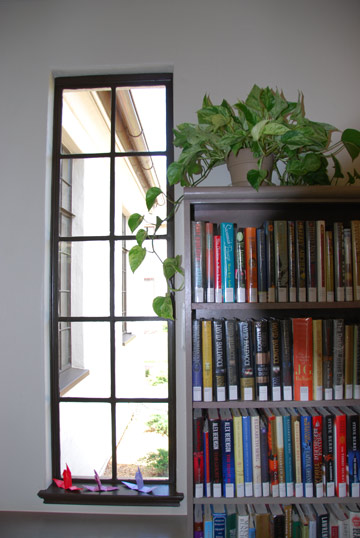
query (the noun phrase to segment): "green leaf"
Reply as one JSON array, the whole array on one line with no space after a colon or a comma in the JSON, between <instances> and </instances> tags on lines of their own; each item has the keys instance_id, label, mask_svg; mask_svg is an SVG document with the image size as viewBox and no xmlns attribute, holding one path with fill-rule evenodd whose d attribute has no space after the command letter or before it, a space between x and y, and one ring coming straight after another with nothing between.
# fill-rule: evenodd
<instances>
[{"instance_id":1,"label":"green leaf","mask_svg":"<svg viewBox=\"0 0 360 538\"><path fill-rule=\"evenodd\" d=\"M158 215L156 218L155 234L159 228L160 228L163 223L165 219L161 219Z\"/></svg>"},{"instance_id":2,"label":"green leaf","mask_svg":"<svg viewBox=\"0 0 360 538\"><path fill-rule=\"evenodd\" d=\"M161 189L157 187L152 187L147 190L146 195L146 205L148 210L150 210L153 206L155 202L157 197L162 193Z\"/></svg>"},{"instance_id":3,"label":"green leaf","mask_svg":"<svg viewBox=\"0 0 360 538\"><path fill-rule=\"evenodd\" d=\"M146 249L138 245L136 245L130 249L129 254L129 261L130 267L133 273L140 266L144 259L146 255Z\"/></svg>"},{"instance_id":4,"label":"green leaf","mask_svg":"<svg viewBox=\"0 0 360 538\"><path fill-rule=\"evenodd\" d=\"M254 84L245 102L248 107L261 112L262 106L260 99L261 93L261 89L255 84Z\"/></svg>"},{"instance_id":5,"label":"green leaf","mask_svg":"<svg viewBox=\"0 0 360 538\"><path fill-rule=\"evenodd\" d=\"M176 273L184 274L184 272L181 266L181 255L180 257L179 255L174 258L166 258L163 263L163 271L164 275L167 280L171 279Z\"/></svg>"},{"instance_id":6,"label":"green leaf","mask_svg":"<svg viewBox=\"0 0 360 538\"><path fill-rule=\"evenodd\" d=\"M334 171L334 177L337 178L344 178L344 174L343 176L341 165L339 161L335 156L336 155L331 155L331 157L333 161L335 170Z\"/></svg>"},{"instance_id":7,"label":"green leaf","mask_svg":"<svg viewBox=\"0 0 360 538\"><path fill-rule=\"evenodd\" d=\"M286 133L290 129L286 125L275 122L270 122L265 125L265 126L263 130L263 134L266 135L282 135Z\"/></svg>"},{"instance_id":8,"label":"green leaf","mask_svg":"<svg viewBox=\"0 0 360 538\"><path fill-rule=\"evenodd\" d=\"M357 158L360 152L360 131L353 129L345 129L342 134L341 139L344 145L352 159L353 160Z\"/></svg>"},{"instance_id":9,"label":"green leaf","mask_svg":"<svg viewBox=\"0 0 360 538\"><path fill-rule=\"evenodd\" d=\"M270 120L264 119L259 122L252 128L251 133L252 136L255 141L258 141L262 134L265 126L269 121Z\"/></svg>"},{"instance_id":10,"label":"green leaf","mask_svg":"<svg viewBox=\"0 0 360 538\"><path fill-rule=\"evenodd\" d=\"M261 170L253 169L247 172L247 178L252 187L258 190L261 184L266 177L267 173L267 171L265 170Z\"/></svg>"},{"instance_id":11,"label":"green leaf","mask_svg":"<svg viewBox=\"0 0 360 538\"><path fill-rule=\"evenodd\" d=\"M141 247L148 234L147 235L147 231L145 229L141 229L137 232L136 236L136 240L139 246Z\"/></svg>"},{"instance_id":12,"label":"green leaf","mask_svg":"<svg viewBox=\"0 0 360 538\"><path fill-rule=\"evenodd\" d=\"M172 303L171 298L167 296L163 297L159 296L154 299L152 304L155 314L160 317L163 318L174 320L173 311L173 307Z\"/></svg>"},{"instance_id":13,"label":"green leaf","mask_svg":"<svg viewBox=\"0 0 360 538\"><path fill-rule=\"evenodd\" d=\"M275 99L274 95L272 91L269 87L266 87L261 93L261 94L260 98L265 107L267 111L270 111L273 107L275 103Z\"/></svg>"},{"instance_id":14,"label":"green leaf","mask_svg":"<svg viewBox=\"0 0 360 538\"><path fill-rule=\"evenodd\" d=\"M169 165L169 166L167 170L167 178L170 185L174 185L181 182L184 176L184 168L182 164L178 162L174 162Z\"/></svg>"},{"instance_id":15,"label":"green leaf","mask_svg":"<svg viewBox=\"0 0 360 538\"><path fill-rule=\"evenodd\" d=\"M313 172L317 170L321 167L322 161L322 157L319 155L315 153L310 153L305 155L303 160L302 160L304 168L307 172Z\"/></svg>"},{"instance_id":16,"label":"green leaf","mask_svg":"<svg viewBox=\"0 0 360 538\"><path fill-rule=\"evenodd\" d=\"M144 218L144 217L137 213L135 213L131 215L128 220L128 224L131 231L132 232L134 232L136 228L140 225Z\"/></svg>"}]
</instances>

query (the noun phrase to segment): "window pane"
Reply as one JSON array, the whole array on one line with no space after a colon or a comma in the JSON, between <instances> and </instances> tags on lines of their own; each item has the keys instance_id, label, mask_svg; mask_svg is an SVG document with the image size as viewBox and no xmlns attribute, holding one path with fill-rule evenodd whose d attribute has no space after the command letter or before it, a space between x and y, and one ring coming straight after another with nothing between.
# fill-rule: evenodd
<instances>
[{"instance_id":1,"label":"window pane","mask_svg":"<svg viewBox=\"0 0 360 538\"><path fill-rule=\"evenodd\" d=\"M115 228L116 235L132 234L123 221L124 214L127 218L134 212L146 215L141 227L149 228L149 234L151 234L156 222L157 217L164 219L166 215L166 198L162 195L158 197L157 202L148 213L145 200L145 193L149 187L157 187L166 192L166 157L147 157L136 156L132 157L120 157L116 159L115 166L115 209L116 213ZM166 221L157 232L158 235L167 233Z\"/></svg>"},{"instance_id":2,"label":"window pane","mask_svg":"<svg viewBox=\"0 0 360 538\"><path fill-rule=\"evenodd\" d=\"M94 89L68 90L64 90L63 94L62 111L62 122L61 143L63 148L69 153L102 153L110 151L110 128L111 106L111 94L110 90L105 88L100 90Z\"/></svg>"},{"instance_id":3,"label":"window pane","mask_svg":"<svg viewBox=\"0 0 360 538\"><path fill-rule=\"evenodd\" d=\"M117 479L134 479L138 465L144 478L168 478L168 404L140 403L121 403L116 406L117 465ZM111 476L111 459L107 467L106 476Z\"/></svg>"},{"instance_id":4,"label":"window pane","mask_svg":"<svg viewBox=\"0 0 360 538\"><path fill-rule=\"evenodd\" d=\"M84 403L62 402L60 404L61 474L68 464L73 477L94 477L94 468L100 476L104 476L104 473L107 463L111 457L111 410L109 404L99 403Z\"/></svg>"},{"instance_id":5,"label":"window pane","mask_svg":"<svg viewBox=\"0 0 360 538\"><path fill-rule=\"evenodd\" d=\"M164 151L166 148L166 102L165 87L146 87L118 88L116 91L116 119L117 151Z\"/></svg>"},{"instance_id":6,"label":"window pane","mask_svg":"<svg viewBox=\"0 0 360 538\"><path fill-rule=\"evenodd\" d=\"M59 242L59 316L102 316L109 315L109 242L92 241L80 242Z\"/></svg>"},{"instance_id":7,"label":"window pane","mask_svg":"<svg viewBox=\"0 0 360 538\"><path fill-rule=\"evenodd\" d=\"M64 355L64 359L70 355L69 367L64 373L64 378L68 377L73 386L66 392L66 397L108 397L110 394L110 335L109 324L104 322L90 323L72 322L72 323L59 323L59 338L64 332L67 336L67 346L60 350ZM68 331L63 331L63 325L67 325ZM59 388L63 391L63 385ZM61 353L61 362L63 362Z\"/></svg>"},{"instance_id":8,"label":"window pane","mask_svg":"<svg viewBox=\"0 0 360 538\"><path fill-rule=\"evenodd\" d=\"M60 212L60 235L64 236L101 235L109 235L110 183L110 159L67 159L61 161L59 206Z\"/></svg>"},{"instance_id":9,"label":"window pane","mask_svg":"<svg viewBox=\"0 0 360 538\"><path fill-rule=\"evenodd\" d=\"M154 312L152 308L153 299L157 296L166 294L167 288L166 282L164 277L162 264L154 253L148 252L145 260L134 273L130 270L128 252L133 246L137 245L136 241L124 241L116 241L115 252L115 310L117 316L155 316ZM156 250L163 260L166 258L166 241L158 240L156 243ZM142 246L148 250L151 250L151 241L145 241Z\"/></svg>"},{"instance_id":10,"label":"window pane","mask_svg":"<svg viewBox=\"0 0 360 538\"><path fill-rule=\"evenodd\" d=\"M116 395L120 398L140 397L145 398L168 398L168 326L166 321L142 322L120 322L116 324Z\"/></svg>"}]
</instances>

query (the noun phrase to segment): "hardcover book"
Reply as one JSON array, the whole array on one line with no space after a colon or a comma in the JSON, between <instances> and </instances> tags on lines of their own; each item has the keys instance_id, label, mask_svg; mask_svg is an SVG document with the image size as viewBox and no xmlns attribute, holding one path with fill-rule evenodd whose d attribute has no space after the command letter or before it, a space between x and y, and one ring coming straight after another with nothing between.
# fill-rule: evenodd
<instances>
[{"instance_id":1,"label":"hardcover book","mask_svg":"<svg viewBox=\"0 0 360 538\"><path fill-rule=\"evenodd\" d=\"M360 220L352 220L350 224L351 228L352 248L353 277L353 292L354 300L360 300Z\"/></svg>"},{"instance_id":2,"label":"hardcover book","mask_svg":"<svg viewBox=\"0 0 360 538\"><path fill-rule=\"evenodd\" d=\"M293 348L294 390L294 399L300 401L308 401L311 399L313 392L313 374L312 370L313 366L313 355L312 322L312 318L292 318L292 325Z\"/></svg>"},{"instance_id":3,"label":"hardcover book","mask_svg":"<svg viewBox=\"0 0 360 538\"><path fill-rule=\"evenodd\" d=\"M297 295L296 272L296 256L295 233L295 221L291 220L287 222L288 228L288 275L289 273L288 282L289 290L288 294L288 298L289 302L297 302Z\"/></svg>"},{"instance_id":4,"label":"hardcover book","mask_svg":"<svg viewBox=\"0 0 360 538\"><path fill-rule=\"evenodd\" d=\"M266 268L267 284L268 302L275 302L275 263L274 254L275 256L274 247L274 222L269 220L264 223L265 236L266 248Z\"/></svg>"},{"instance_id":5,"label":"hardcover book","mask_svg":"<svg viewBox=\"0 0 360 538\"><path fill-rule=\"evenodd\" d=\"M341 222L335 222L333 225L334 253L334 277L335 301L344 301L345 297L344 278L345 267L344 266L344 224Z\"/></svg>"},{"instance_id":6,"label":"hardcover book","mask_svg":"<svg viewBox=\"0 0 360 538\"><path fill-rule=\"evenodd\" d=\"M329 531L329 514L327 508L322 504L314 504L314 508L316 513L316 518L317 538L330 538Z\"/></svg>"},{"instance_id":7,"label":"hardcover book","mask_svg":"<svg viewBox=\"0 0 360 538\"><path fill-rule=\"evenodd\" d=\"M203 516L202 506L198 504L197 503L194 507L194 538L204 538Z\"/></svg>"},{"instance_id":8,"label":"hardcover book","mask_svg":"<svg viewBox=\"0 0 360 538\"><path fill-rule=\"evenodd\" d=\"M245 231L245 250L246 272L246 301L250 303L254 302L258 302L258 282L257 255L256 232L256 227L246 227L244 231Z\"/></svg>"},{"instance_id":9,"label":"hardcover book","mask_svg":"<svg viewBox=\"0 0 360 538\"><path fill-rule=\"evenodd\" d=\"M279 497L286 497L286 480L285 469L284 446L283 421L283 417L278 409L275 408L271 410L275 417L276 427L276 448L278 459L278 466L279 488Z\"/></svg>"},{"instance_id":10,"label":"hardcover book","mask_svg":"<svg viewBox=\"0 0 360 538\"><path fill-rule=\"evenodd\" d=\"M203 457L204 463L204 497L212 497L211 478L211 473L210 450L210 443L209 420L205 416L203 427L203 453L204 459Z\"/></svg>"},{"instance_id":11,"label":"hardcover book","mask_svg":"<svg viewBox=\"0 0 360 538\"><path fill-rule=\"evenodd\" d=\"M237 514L236 505L234 504L227 504L225 505L226 515L226 538L237 538Z\"/></svg>"},{"instance_id":12,"label":"hardcover book","mask_svg":"<svg viewBox=\"0 0 360 538\"><path fill-rule=\"evenodd\" d=\"M280 319L271 318L268 320L269 338L270 364L270 376L271 398L274 401L281 401L281 353L280 330Z\"/></svg>"},{"instance_id":13,"label":"hardcover book","mask_svg":"<svg viewBox=\"0 0 360 538\"><path fill-rule=\"evenodd\" d=\"M226 367L227 393L229 400L238 400L239 391L238 388L238 357L236 345L236 321L227 319L224 321L225 331L225 345Z\"/></svg>"},{"instance_id":14,"label":"hardcover book","mask_svg":"<svg viewBox=\"0 0 360 538\"><path fill-rule=\"evenodd\" d=\"M192 293L194 302L204 302L205 296L205 222L199 221L191 221L192 255Z\"/></svg>"},{"instance_id":15,"label":"hardcover book","mask_svg":"<svg viewBox=\"0 0 360 538\"><path fill-rule=\"evenodd\" d=\"M323 352L323 380L324 400L333 400L333 325L331 319L323 319L322 324L322 330L323 338L322 342Z\"/></svg>"},{"instance_id":16,"label":"hardcover book","mask_svg":"<svg viewBox=\"0 0 360 538\"><path fill-rule=\"evenodd\" d=\"M255 374L256 396L258 401L265 401L269 400L270 370L270 356L269 351L268 328L268 324L266 319L262 319L260 320L253 320L253 344L255 363Z\"/></svg>"},{"instance_id":17,"label":"hardcover book","mask_svg":"<svg viewBox=\"0 0 360 538\"><path fill-rule=\"evenodd\" d=\"M334 422L332 414L326 408L316 408L317 413L323 417L323 451L324 481L326 496L331 497L335 495L335 456L334 452L335 448L334 427Z\"/></svg>"},{"instance_id":18,"label":"hardcover book","mask_svg":"<svg viewBox=\"0 0 360 538\"><path fill-rule=\"evenodd\" d=\"M329 410L334 416L334 437L335 441L334 445L335 449L335 489L337 497L344 497L347 493L347 478L346 474L347 468L347 454L346 441L347 437L346 422L346 416L344 412L338 408L330 407Z\"/></svg>"},{"instance_id":19,"label":"hardcover book","mask_svg":"<svg viewBox=\"0 0 360 538\"><path fill-rule=\"evenodd\" d=\"M239 352L240 385L241 400L247 401L255 399L255 372L252 341L252 324L251 320L247 320L243 321L238 321L237 324L238 331L237 332Z\"/></svg>"},{"instance_id":20,"label":"hardcover book","mask_svg":"<svg viewBox=\"0 0 360 538\"><path fill-rule=\"evenodd\" d=\"M193 398L193 402L202 401L202 386L203 382L202 375L202 357L201 334L201 321L196 319L192 320L192 378Z\"/></svg>"},{"instance_id":21,"label":"hardcover book","mask_svg":"<svg viewBox=\"0 0 360 538\"><path fill-rule=\"evenodd\" d=\"M292 408L290 408L287 410L291 417L292 438L293 456L294 469L295 491L295 497L303 497L304 495L303 491L302 472L301 444L301 434L300 417L298 413Z\"/></svg>"},{"instance_id":22,"label":"hardcover book","mask_svg":"<svg viewBox=\"0 0 360 538\"><path fill-rule=\"evenodd\" d=\"M231 303L235 301L235 248L234 225L233 223L223 222L220 224L221 246L221 267L222 281L223 301L226 303Z\"/></svg>"},{"instance_id":23,"label":"hardcover book","mask_svg":"<svg viewBox=\"0 0 360 538\"><path fill-rule=\"evenodd\" d=\"M214 288L214 227L212 222L206 222L205 227L205 264L206 272L205 270L206 292L206 302L214 302L215 295Z\"/></svg>"},{"instance_id":24,"label":"hardcover book","mask_svg":"<svg viewBox=\"0 0 360 538\"><path fill-rule=\"evenodd\" d=\"M235 493L235 471L234 448L233 419L230 411L227 407L219 410L220 415L221 435L222 468L223 478L223 497L234 497Z\"/></svg>"},{"instance_id":25,"label":"hardcover book","mask_svg":"<svg viewBox=\"0 0 360 538\"><path fill-rule=\"evenodd\" d=\"M259 227L256 231L257 256L258 278L258 301L261 303L267 303L267 285L266 262L266 247L265 232L263 227Z\"/></svg>"},{"instance_id":26,"label":"hardcover book","mask_svg":"<svg viewBox=\"0 0 360 538\"><path fill-rule=\"evenodd\" d=\"M288 302L288 297L289 278L288 251L287 228L287 221L283 220L274 220L274 241L275 263L276 298L277 302Z\"/></svg>"},{"instance_id":27,"label":"hardcover book","mask_svg":"<svg viewBox=\"0 0 360 538\"><path fill-rule=\"evenodd\" d=\"M353 399L360 399L360 324L356 323L354 325L354 335L353 368Z\"/></svg>"},{"instance_id":28,"label":"hardcover book","mask_svg":"<svg viewBox=\"0 0 360 538\"><path fill-rule=\"evenodd\" d=\"M212 321L213 366L214 378L213 376L215 397L216 401L226 401L226 366L225 349L224 326L224 320L217 319Z\"/></svg>"},{"instance_id":29,"label":"hardcover book","mask_svg":"<svg viewBox=\"0 0 360 538\"><path fill-rule=\"evenodd\" d=\"M271 493L272 497L279 497L279 468L278 459L276 437L277 439L276 426L276 421L275 416L270 409L264 408L266 409L261 410L262 414L267 425L268 437L268 462L269 466L270 486Z\"/></svg>"},{"instance_id":30,"label":"hardcover book","mask_svg":"<svg viewBox=\"0 0 360 538\"><path fill-rule=\"evenodd\" d=\"M213 521L212 516L211 505L210 504L207 504L203 505L203 514L204 534L204 538L213 538Z\"/></svg>"},{"instance_id":31,"label":"hardcover book","mask_svg":"<svg viewBox=\"0 0 360 538\"><path fill-rule=\"evenodd\" d=\"M222 278L221 255L221 237L219 233L214 229L214 295L215 303L223 303L222 288Z\"/></svg>"},{"instance_id":32,"label":"hardcover book","mask_svg":"<svg viewBox=\"0 0 360 538\"><path fill-rule=\"evenodd\" d=\"M211 470L212 492L213 497L217 498L222 496L222 465L221 442L221 436L220 419L218 411L216 408L209 408L207 412L209 424L210 436L210 456Z\"/></svg>"},{"instance_id":33,"label":"hardcover book","mask_svg":"<svg viewBox=\"0 0 360 538\"><path fill-rule=\"evenodd\" d=\"M324 497L323 484L323 423L323 419L322 415L315 410L317 409L309 408L309 413L312 418L313 446L313 455L314 477L314 488L316 497Z\"/></svg>"},{"instance_id":34,"label":"hardcover book","mask_svg":"<svg viewBox=\"0 0 360 538\"><path fill-rule=\"evenodd\" d=\"M316 232L316 253L317 257L316 264L317 286L317 302L325 302L327 298L326 295L326 268L325 245L325 220L315 220Z\"/></svg>"},{"instance_id":35,"label":"hardcover book","mask_svg":"<svg viewBox=\"0 0 360 538\"><path fill-rule=\"evenodd\" d=\"M240 504L238 505L237 506L237 525L238 531L237 538L249 538L249 515L248 510L246 505Z\"/></svg>"},{"instance_id":36,"label":"hardcover book","mask_svg":"<svg viewBox=\"0 0 360 538\"><path fill-rule=\"evenodd\" d=\"M352 497L360 497L360 406L354 406L354 408L344 407L342 409L346 416L347 444L346 442L347 450L347 458L349 490L349 495Z\"/></svg>"},{"instance_id":37,"label":"hardcover book","mask_svg":"<svg viewBox=\"0 0 360 538\"><path fill-rule=\"evenodd\" d=\"M317 298L317 290L316 267L316 228L314 220L306 220L305 223L305 242L306 264L307 299L308 302L316 302Z\"/></svg>"},{"instance_id":38,"label":"hardcover book","mask_svg":"<svg viewBox=\"0 0 360 538\"><path fill-rule=\"evenodd\" d=\"M251 418L248 410L244 409L242 410L243 442L243 447L244 469L245 493L245 497L253 496L253 474L252 451L251 426Z\"/></svg>"},{"instance_id":39,"label":"hardcover book","mask_svg":"<svg viewBox=\"0 0 360 538\"><path fill-rule=\"evenodd\" d=\"M354 366L354 324L345 324L345 357L344 378L345 398L350 400L353 396Z\"/></svg>"},{"instance_id":40,"label":"hardcover book","mask_svg":"<svg viewBox=\"0 0 360 538\"><path fill-rule=\"evenodd\" d=\"M285 515L283 510L281 506L276 504L269 504L270 516L270 520L271 532L270 536L281 538L285 537Z\"/></svg>"},{"instance_id":41,"label":"hardcover book","mask_svg":"<svg viewBox=\"0 0 360 538\"><path fill-rule=\"evenodd\" d=\"M260 441L261 463L261 472L262 490L262 494L264 498L270 495L270 475L269 470L268 447L268 428L267 423L263 416L260 413Z\"/></svg>"},{"instance_id":42,"label":"hardcover book","mask_svg":"<svg viewBox=\"0 0 360 538\"><path fill-rule=\"evenodd\" d=\"M298 302L306 302L306 264L305 241L305 224L303 220L295 221L295 242L296 264L297 299Z\"/></svg>"},{"instance_id":43,"label":"hardcover book","mask_svg":"<svg viewBox=\"0 0 360 538\"><path fill-rule=\"evenodd\" d=\"M253 481L253 494L256 498L262 496L262 489L261 466L261 458L260 435L260 417L258 411L254 409L248 409L251 419L251 432L252 454Z\"/></svg>"},{"instance_id":44,"label":"hardcover book","mask_svg":"<svg viewBox=\"0 0 360 538\"><path fill-rule=\"evenodd\" d=\"M235 473L235 487L236 497L245 497L244 467L243 444L243 437L242 416L240 411L237 407L231 410L233 418L234 449Z\"/></svg>"},{"instance_id":45,"label":"hardcover book","mask_svg":"<svg viewBox=\"0 0 360 538\"><path fill-rule=\"evenodd\" d=\"M353 279L352 256L352 251L351 228L344 228L344 283L345 297L345 301L353 301Z\"/></svg>"},{"instance_id":46,"label":"hardcover book","mask_svg":"<svg viewBox=\"0 0 360 538\"><path fill-rule=\"evenodd\" d=\"M333 392L335 400L343 399L344 395L344 373L345 351L345 328L344 319L334 319L333 322Z\"/></svg>"},{"instance_id":47,"label":"hardcover book","mask_svg":"<svg viewBox=\"0 0 360 538\"><path fill-rule=\"evenodd\" d=\"M244 228L238 228L236 233L235 248L235 278L236 298L236 302L246 302L246 273L245 250L245 241Z\"/></svg>"},{"instance_id":48,"label":"hardcover book","mask_svg":"<svg viewBox=\"0 0 360 538\"><path fill-rule=\"evenodd\" d=\"M313 319L313 327L312 331L313 337L313 400L323 400L323 363L322 340L322 319Z\"/></svg>"},{"instance_id":49,"label":"hardcover book","mask_svg":"<svg viewBox=\"0 0 360 538\"><path fill-rule=\"evenodd\" d=\"M286 490L286 497L294 497L294 473L293 450L292 429L291 416L287 409L281 407L278 412L282 415L283 425L284 453L285 474Z\"/></svg>"},{"instance_id":50,"label":"hardcover book","mask_svg":"<svg viewBox=\"0 0 360 538\"><path fill-rule=\"evenodd\" d=\"M193 414L193 473L194 491L194 495L197 499L204 496L204 463L203 440L203 433L204 419L202 414L202 410L195 408Z\"/></svg>"},{"instance_id":51,"label":"hardcover book","mask_svg":"<svg viewBox=\"0 0 360 538\"><path fill-rule=\"evenodd\" d=\"M302 478L304 490L304 497L314 497L313 468L313 447L312 424L312 419L308 412L301 408L297 408L297 412L299 413L300 417L301 445L302 461Z\"/></svg>"},{"instance_id":52,"label":"hardcover book","mask_svg":"<svg viewBox=\"0 0 360 538\"><path fill-rule=\"evenodd\" d=\"M270 534L270 514L265 504L255 504L254 506L255 514L255 518L256 538L269 538Z\"/></svg>"},{"instance_id":53,"label":"hardcover book","mask_svg":"<svg viewBox=\"0 0 360 538\"><path fill-rule=\"evenodd\" d=\"M332 302L335 300L334 279L334 260L333 237L333 231L329 229L325 233L325 248L326 282L326 299L328 302Z\"/></svg>"},{"instance_id":54,"label":"hardcover book","mask_svg":"<svg viewBox=\"0 0 360 538\"><path fill-rule=\"evenodd\" d=\"M202 326L202 360L203 382L203 400L206 402L213 401L213 367L212 344L212 320L201 320Z\"/></svg>"},{"instance_id":55,"label":"hardcover book","mask_svg":"<svg viewBox=\"0 0 360 538\"><path fill-rule=\"evenodd\" d=\"M226 538L226 512L225 505L220 503L216 503L211 505L212 510L213 528L213 538Z\"/></svg>"},{"instance_id":56,"label":"hardcover book","mask_svg":"<svg viewBox=\"0 0 360 538\"><path fill-rule=\"evenodd\" d=\"M292 324L291 319L281 319L280 322L281 360L281 367L282 393L283 400L290 401L293 399L293 373L292 350Z\"/></svg>"}]
</instances>

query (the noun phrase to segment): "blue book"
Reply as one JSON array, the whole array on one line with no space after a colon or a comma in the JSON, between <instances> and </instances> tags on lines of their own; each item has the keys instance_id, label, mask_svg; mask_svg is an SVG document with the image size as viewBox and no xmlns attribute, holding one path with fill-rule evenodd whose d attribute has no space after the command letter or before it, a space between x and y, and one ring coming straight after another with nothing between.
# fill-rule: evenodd
<instances>
[{"instance_id":1,"label":"blue book","mask_svg":"<svg viewBox=\"0 0 360 538\"><path fill-rule=\"evenodd\" d=\"M291 417L289 413L284 409L279 409L279 410L283 417L283 427L284 449L285 472L286 488L286 496L290 497L294 496L294 472L293 455L292 434Z\"/></svg>"},{"instance_id":2,"label":"blue book","mask_svg":"<svg viewBox=\"0 0 360 538\"><path fill-rule=\"evenodd\" d=\"M252 456L251 421L251 417L246 409L242 409L243 431L243 449L244 471L245 492L245 496L253 496L253 469Z\"/></svg>"},{"instance_id":3,"label":"blue book","mask_svg":"<svg viewBox=\"0 0 360 538\"><path fill-rule=\"evenodd\" d=\"M349 495L352 497L360 497L360 418L359 414L360 410L359 406L353 406L355 408L343 407L342 410L346 415L347 419L346 431L347 429L347 452L349 475Z\"/></svg>"},{"instance_id":4,"label":"blue book","mask_svg":"<svg viewBox=\"0 0 360 538\"><path fill-rule=\"evenodd\" d=\"M203 517L204 531L204 538L213 538L213 523L211 506L209 504L205 504L203 507L203 511L204 513Z\"/></svg>"},{"instance_id":5,"label":"blue book","mask_svg":"<svg viewBox=\"0 0 360 538\"><path fill-rule=\"evenodd\" d=\"M203 383L202 374L202 357L201 334L201 320L194 319L192 323L192 379L193 397L193 401L202 401L202 387Z\"/></svg>"},{"instance_id":6,"label":"blue book","mask_svg":"<svg viewBox=\"0 0 360 538\"><path fill-rule=\"evenodd\" d=\"M312 418L303 408L296 409L300 417L301 452L302 462L302 478L304 493L305 497L314 497L313 472L313 463Z\"/></svg>"},{"instance_id":7,"label":"blue book","mask_svg":"<svg viewBox=\"0 0 360 538\"><path fill-rule=\"evenodd\" d=\"M234 224L232 223L222 222L224 223L220 223L221 247L221 270L222 282L223 302L230 303L235 301L235 239Z\"/></svg>"},{"instance_id":8,"label":"blue book","mask_svg":"<svg viewBox=\"0 0 360 538\"><path fill-rule=\"evenodd\" d=\"M233 421L229 408L219 409L220 416L221 432L221 442L222 464L223 488L223 496L228 498L229 497L235 497L235 469L234 446Z\"/></svg>"},{"instance_id":9,"label":"blue book","mask_svg":"<svg viewBox=\"0 0 360 538\"><path fill-rule=\"evenodd\" d=\"M226 538L226 512L224 504L214 504L212 506L213 528L213 538Z\"/></svg>"}]
</instances>

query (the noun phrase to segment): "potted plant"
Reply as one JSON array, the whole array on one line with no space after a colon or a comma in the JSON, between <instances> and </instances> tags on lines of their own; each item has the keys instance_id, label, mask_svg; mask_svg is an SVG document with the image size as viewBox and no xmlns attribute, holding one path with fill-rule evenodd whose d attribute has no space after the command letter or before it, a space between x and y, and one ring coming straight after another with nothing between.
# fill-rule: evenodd
<instances>
[{"instance_id":1,"label":"potted plant","mask_svg":"<svg viewBox=\"0 0 360 538\"><path fill-rule=\"evenodd\" d=\"M329 185L344 177L338 154L345 149L353 160L360 154L360 131L353 129L347 129L342 132L340 140L331 145L331 134L338 129L329 124L312 121L305 116L303 98L300 92L297 101L288 101L281 92L273 90L268 87L262 89L255 84L246 99L231 105L224 99L220 105L214 105L207 94L203 100L202 107L197 113L198 123L183 123L174 128L174 145L182 150L177 160L170 164L167 173L169 184L175 185L195 187L204 181L215 167L226 164L231 168L231 164L243 151L250 152L253 158L253 164L247 168L246 177L249 184L257 190L261 184L292 185ZM162 259L164 275L168 285L168 293L163 297L156 297L153 302L153 308L156 314L165 318L173 319L172 293L182 289L182 285L176 289L171 285L176 274L183 276L180 257ZM144 219L144 214L134 213L129 217L129 226L132 232L139 228L136 236L137 245L129 251L130 270L135 271L144 260L147 252L144 243L145 239L149 239L148 232L140 226ZM146 194L146 205L149 212L155 206L158 196L165 194L157 187L151 187ZM347 183L353 184L360 174L356 170L347 173ZM173 210L166 220L175 213L183 199L182 195L177 199L171 201ZM152 238L155 237L163 221L157 217ZM270 161L269 169L264 169L264 160ZM333 166L331 178L328 171L330 162ZM152 241L152 251L157 255L154 241Z\"/></svg>"}]
</instances>

